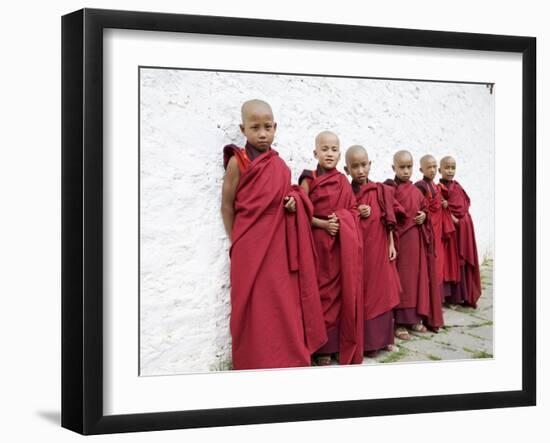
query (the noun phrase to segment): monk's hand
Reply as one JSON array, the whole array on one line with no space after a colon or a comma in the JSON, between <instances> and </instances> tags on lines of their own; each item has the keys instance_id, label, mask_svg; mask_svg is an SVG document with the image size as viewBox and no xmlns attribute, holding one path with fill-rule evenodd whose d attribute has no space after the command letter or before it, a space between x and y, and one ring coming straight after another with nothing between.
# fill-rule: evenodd
<instances>
[{"instance_id":1,"label":"monk's hand","mask_svg":"<svg viewBox=\"0 0 550 443\"><path fill-rule=\"evenodd\" d=\"M443 208L448 208L448 204L447 200L442 200L441 204Z\"/></svg>"},{"instance_id":2,"label":"monk's hand","mask_svg":"<svg viewBox=\"0 0 550 443\"><path fill-rule=\"evenodd\" d=\"M337 216L333 213L328 216L328 218L325 230L332 236L338 235L337 234L339 230L339 222Z\"/></svg>"},{"instance_id":3,"label":"monk's hand","mask_svg":"<svg viewBox=\"0 0 550 443\"><path fill-rule=\"evenodd\" d=\"M454 224L458 224L459 223L459 219L455 217L455 216L451 214L451 217Z\"/></svg>"},{"instance_id":4,"label":"monk's hand","mask_svg":"<svg viewBox=\"0 0 550 443\"><path fill-rule=\"evenodd\" d=\"M371 212L371 207L368 205L359 205L358 208L361 218L367 218L370 216Z\"/></svg>"},{"instance_id":5,"label":"monk's hand","mask_svg":"<svg viewBox=\"0 0 550 443\"><path fill-rule=\"evenodd\" d=\"M284 206L287 211L292 212L296 212L296 202L293 196L286 196L284 199Z\"/></svg>"},{"instance_id":6,"label":"monk's hand","mask_svg":"<svg viewBox=\"0 0 550 443\"><path fill-rule=\"evenodd\" d=\"M391 261L395 260L397 256L397 252L395 248L394 244L390 244L389 247L389 260Z\"/></svg>"},{"instance_id":7,"label":"monk's hand","mask_svg":"<svg viewBox=\"0 0 550 443\"><path fill-rule=\"evenodd\" d=\"M426 213L422 211L418 211L417 214L417 215L414 220L416 224L423 224L426 218Z\"/></svg>"}]
</instances>

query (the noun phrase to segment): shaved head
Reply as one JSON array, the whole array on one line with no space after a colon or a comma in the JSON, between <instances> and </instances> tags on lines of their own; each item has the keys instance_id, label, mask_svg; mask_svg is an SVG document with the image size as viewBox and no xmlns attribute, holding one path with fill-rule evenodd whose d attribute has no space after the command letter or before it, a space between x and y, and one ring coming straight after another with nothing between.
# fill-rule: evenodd
<instances>
[{"instance_id":1,"label":"shaved head","mask_svg":"<svg viewBox=\"0 0 550 443\"><path fill-rule=\"evenodd\" d=\"M421 157L420 162L421 167L425 167L425 166L428 162L432 162L432 161L437 163L436 159L432 155L428 154Z\"/></svg>"},{"instance_id":2,"label":"shaved head","mask_svg":"<svg viewBox=\"0 0 550 443\"><path fill-rule=\"evenodd\" d=\"M451 156L444 156L440 161L440 166L441 168L444 163L452 162L456 163L456 160Z\"/></svg>"},{"instance_id":3,"label":"shaved head","mask_svg":"<svg viewBox=\"0 0 550 443\"><path fill-rule=\"evenodd\" d=\"M455 159L451 156L446 156L441 159L440 164L439 171L443 180L453 180L456 172L456 163Z\"/></svg>"},{"instance_id":4,"label":"shaved head","mask_svg":"<svg viewBox=\"0 0 550 443\"><path fill-rule=\"evenodd\" d=\"M336 141L337 144L339 144L339 139L337 135L333 132L329 131L323 131L318 134L317 135L315 139L315 147L317 148L323 144L327 139L329 140Z\"/></svg>"},{"instance_id":5,"label":"shaved head","mask_svg":"<svg viewBox=\"0 0 550 443\"><path fill-rule=\"evenodd\" d=\"M351 145L347 150L345 156L345 161L347 165L349 165L353 156L357 154L364 154L367 158L368 160L368 154L366 150L363 146L359 145Z\"/></svg>"},{"instance_id":6,"label":"shaved head","mask_svg":"<svg viewBox=\"0 0 550 443\"><path fill-rule=\"evenodd\" d=\"M423 156L420 160L420 172L422 172L425 178L432 180L434 179L437 173L437 161L432 155L428 154Z\"/></svg>"},{"instance_id":7,"label":"shaved head","mask_svg":"<svg viewBox=\"0 0 550 443\"><path fill-rule=\"evenodd\" d=\"M393 157L393 163L396 164L399 162L404 161L413 161L413 159L412 155L409 151L405 150L400 150L395 153Z\"/></svg>"},{"instance_id":8,"label":"shaved head","mask_svg":"<svg viewBox=\"0 0 550 443\"><path fill-rule=\"evenodd\" d=\"M252 99L244 102L241 108L241 117L243 124L248 119L250 115L254 113L258 113L271 114L273 117L273 113L270 105L266 102L262 100L256 99Z\"/></svg>"}]
</instances>

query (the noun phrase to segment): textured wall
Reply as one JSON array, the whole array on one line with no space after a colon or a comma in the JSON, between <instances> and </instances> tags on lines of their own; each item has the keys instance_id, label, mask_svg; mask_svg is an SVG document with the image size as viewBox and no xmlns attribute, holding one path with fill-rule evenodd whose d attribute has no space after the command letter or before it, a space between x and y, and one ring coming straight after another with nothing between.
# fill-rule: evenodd
<instances>
[{"instance_id":1,"label":"textured wall","mask_svg":"<svg viewBox=\"0 0 550 443\"><path fill-rule=\"evenodd\" d=\"M205 72L159 69L141 69L140 123L141 235L140 364L142 376L227 369L230 363L228 245L219 211L222 179L222 147L229 143L244 144L238 126L242 101L260 97L272 105L278 126L274 147L287 162L295 181L303 169L315 167L312 153L314 136L322 130L328 129L338 133L343 148L359 143L366 147L372 160L371 179L381 180L392 176L391 157L397 149L409 149L417 161L423 154L430 153L438 158L451 153L457 160L457 178L470 194L480 257L492 254L494 214L494 96L485 85L451 84L444 83ZM418 171L414 180L422 177Z\"/></svg>"}]
</instances>

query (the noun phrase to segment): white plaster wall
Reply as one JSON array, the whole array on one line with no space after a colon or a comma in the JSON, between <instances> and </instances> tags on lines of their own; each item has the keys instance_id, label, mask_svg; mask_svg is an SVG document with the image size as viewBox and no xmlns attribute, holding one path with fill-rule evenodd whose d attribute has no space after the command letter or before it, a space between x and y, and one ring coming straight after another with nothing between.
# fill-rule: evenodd
<instances>
[{"instance_id":1,"label":"white plaster wall","mask_svg":"<svg viewBox=\"0 0 550 443\"><path fill-rule=\"evenodd\" d=\"M316 166L312 154L314 136L321 130L330 129L339 135L343 149L358 142L366 147L372 160L371 178L379 181L392 176L391 159L395 150L408 149L413 153L416 169L421 155L431 153L437 158L450 154L457 159L457 178L470 194L480 258L493 252L494 198L494 96L486 85L232 73L204 72L168 69L141 69L140 202L141 269L140 318L140 371L143 376L226 369L230 363L228 244L219 211L221 186L223 177L222 148L227 143L244 144L238 127L242 102L251 98L264 99L272 105L278 126L274 147L287 162L295 182L301 171ZM421 179L418 171L413 179ZM343 171L342 159L338 168Z\"/></svg>"}]
</instances>

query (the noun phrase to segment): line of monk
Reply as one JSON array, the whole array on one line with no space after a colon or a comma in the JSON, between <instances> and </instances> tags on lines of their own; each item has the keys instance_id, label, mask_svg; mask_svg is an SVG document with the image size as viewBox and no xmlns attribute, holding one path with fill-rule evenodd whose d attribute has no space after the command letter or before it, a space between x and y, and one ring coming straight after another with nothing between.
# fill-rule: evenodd
<instances>
[{"instance_id":1,"label":"line of monk","mask_svg":"<svg viewBox=\"0 0 550 443\"><path fill-rule=\"evenodd\" d=\"M225 229L231 243L230 252L231 312L230 323L233 369L256 369L331 365L335 359L339 364L361 364L364 356L375 357L380 350L396 351L394 339L410 340L410 330L417 333L436 332L444 326L442 304L447 303L452 307L461 304L476 307L481 290L476 244L472 219L469 213L470 199L459 183L454 180L456 161L450 156L440 159L441 181L436 185L437 160L429 154L420 159L421 180L412 184L413 158L410 152L402 150L395 153L392 166L396 176L380 184L369 179L371 164L365 147L354 145L346 151L344 170L351 180L336 169L341 155L339 137L329 130L316 135L313 155L318 164L314 169L302 171L298 185L292 185L290 169L272 146L277 127L270 104L260 100L249 100L242 105L240 130L246 139L245 148L231 145L224 146L224 175L221 209Z\"/></svg>"}]
</instances>

